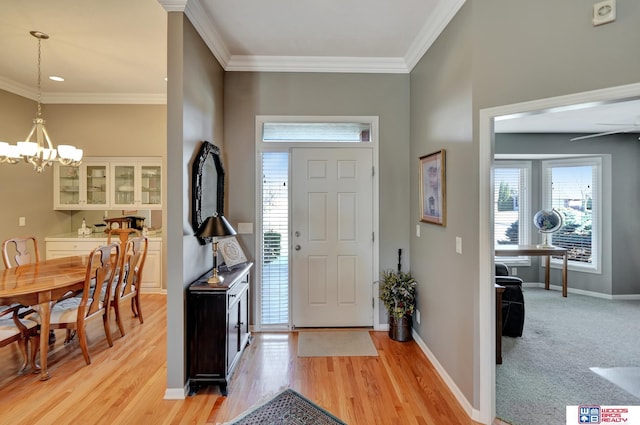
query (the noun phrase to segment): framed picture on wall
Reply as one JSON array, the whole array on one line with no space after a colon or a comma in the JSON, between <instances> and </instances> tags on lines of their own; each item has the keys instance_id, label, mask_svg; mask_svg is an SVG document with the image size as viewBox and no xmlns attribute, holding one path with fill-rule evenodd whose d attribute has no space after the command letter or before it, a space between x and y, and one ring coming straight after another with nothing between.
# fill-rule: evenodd
<instances>
[{"instance_id":1,"label":"framed picture on wall","mask_svg":"<svg viewBox=\"0 0 640 425\"><path fill-rule=\"evenodd\" d=\"M446 224L446 189L445 156L445 149L420 157L420 221L445 226Z\"/></svg>"}]
</instances>

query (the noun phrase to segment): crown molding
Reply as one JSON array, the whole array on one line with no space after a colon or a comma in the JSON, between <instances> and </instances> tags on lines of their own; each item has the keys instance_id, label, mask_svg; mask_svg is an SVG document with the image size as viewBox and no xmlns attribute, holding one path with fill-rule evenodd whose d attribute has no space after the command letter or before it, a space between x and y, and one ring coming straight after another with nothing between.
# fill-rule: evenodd
<instances>
[{"instance_id":1,"label":"crown molding","mask_svg":"<svg viewBox=\"0 0 640 425\"><path fill-rule=\"evenodd\" d=\"M303 56L299 57L287 56L259 56L233 55L224 70L231 71L289 72L313 72L336 73L408 73L409 71L403 58L351 57L335 57Z\"/></svg>"},{"instance_id":2,"label":"crown molding","mask_svg":"<svg viewBox=\"0 0 640 425\"><path fill-rule=\"evenodd\" d=\"M409 48L405 57L405 61L410 72L424 55L457 13L466 0L449 0L438 2L434 11L424 25L416 38Z\"/></svg>"},{"instance_id":3,"label":"crown molding","mask_svg":"<svg viewBox=\"0 0 640 425\"><path fill-rule=\"evenodd\" d=\"M167 94L137 93L47 93L43 93L42 103L47 104L138 104L142 105L147 104L167 104Z\"/></svg>"},{"instance_id":4,"label":"crown molding","mask_svg":"<svg viewBox=\"0 0 640 425\"><path fill-rule=\"evenodd\" d=\"M37 91L25 85L6 78L7 77L0 76L0 89L4 90L23 97L33 100L37 100Z\"/></svg>"},{"instance_id":5,"label":"crown molding","mask_svg":"<svg viewBox=\"0 0 640 425\"><path fill-rule=\"evenodd\" d=\"M466 0L453 0L439 1L433 13L423 26L419 34L409 48L404 58L345 57L283 56L232 55L228 49L223 39L213 25L213 19L201 5L201 0L190 0L186 5L185 13L211 51L225 71L284 72L386 73L409 73L435 41L440 34L453 18L462 6ZM181 0L157 0L163 3L177 3Z\"/></svg>"},{"instance_id":6,"label":"crown molding","mask_svg":"<svg viewBox=\"0 0 640 425\"><path fill-rule=\"evenodd\" d=\"M41 103L46 104L166 104L167 98L166 93L62 93L57 93L43 92L41 95ZM31 100L36 101L38 97L37 92L29 87L0 76L0 89Z\"/></svg>"},{"instance_id":7,"label":"crown molding","mask_svg":"<svg viewBox=\"0 0 640 425\"><path fill-rule=\"evenodd\" d=\"M182 12L184 11L187 4L188 0L158 0L158 1L167 12Z\"/></svg>"},{"instance_id":8,"label":"crown molding","mask_svg":"<svg viewBox=\"0 0 640 425\"><path fill-rule=\"evenodd\" d=\"M187 5L185 13L205 43L224 69L227 70L227 65L231 59L231 55L223 39L215 28L212 17L208 13L201 5L199 1L190 1Z\"/></svg>"}]
</instances>

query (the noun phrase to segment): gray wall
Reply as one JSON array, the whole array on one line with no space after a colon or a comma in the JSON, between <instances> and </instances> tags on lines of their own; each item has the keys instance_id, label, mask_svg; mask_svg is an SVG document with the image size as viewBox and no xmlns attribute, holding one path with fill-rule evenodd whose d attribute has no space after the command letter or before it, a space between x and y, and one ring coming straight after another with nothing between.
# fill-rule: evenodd
<instances>
[{"instance_id":1,"label":"gray wall","mask_svg":"<svg viewBox=\"0 0 640 425\"><path fill-rule=\"evenodd\" d=\"M640 71L640 56L628 53L637 50L637 41L640 37L640 4L630 1L618 2L618 18L615 23L598 27L591 26L591 1L558 2L554 0L527 1L480 0L466 3L411 73L412 181L416 181L417 156L443 147L447 149L447 181L448 223L446 229L423 225L423 238L411 237L411 259L420 287L419 301L423 323L416 330L473 407L480 408L480 390L478 290L481 281L489 284L490 278L479 275L478 183L479 167L478 117L480 109L638 82ZM443 129L441 137L421 122L455 126L459 133L469 133L467 138L453 136L454 130ZM463 255L454 253L454 236L463 237ZM408 208L417 208L416 185L412 185L412 201ZM415 226L417 213L413 213L411 226ZM424 268L414 267L422 261Z\"/></svg>"},{"instance_id":2,"label":"gray wall","mask_svg":"<svg viewBox=\"0 0 640 425\"><path fill-rule=\"evenodd\" d=\"M171 389L182 389L186 382L185 305L185 287L213 265L210 245L200 246L193 234L191 219L191 166L202 141L211 141L224 151L223 134L223 94L224 72L184 14L180 12L170 12L168 20L168 80L167 199L165 233L166 270L167 282L167 386Z\"/></svg>"},{"instance_id":3,"label":"gray wall","mask_svg":"<svg viewBox=\"0 0 640 425\"><path fill-rule=\"evenodd\" d=\"M419 335L469 400L473 398L473 347L477 284L477 269L474 264L478 256L477 220L474 212L477 208L477 148L473 145L472 122L472 89L471 85L472 43L469 22L471 7L465 5L411 73L411 201L409 205L412 227L419 223L419 157L442 149L446 149L446 190L447 218L446 227L421 222L421 236L417 237L415 231L411 231L411 262L417 283L417 307L421 313L421 324L413 323ZM462 237L462 255L455 253L455 237Z\"/></svg>"},{"instance_id":4,"label":"gray wall","mask_svg":"<svg viewBox=\"0 0 640 425\"><path fill-rule=\"evenodd\" d=\"M255 210L255 115L379 115L380 139L379 157L380 203L380 268L395 268L397 264L397 249L402 248L408 255L409 211L409 176L407 172L409 161L409 80L407 75L287 73L286 73L227 72L225 79L225 146L226 150L229 209L226 215L233 223L242 222L256 223ZM238 235L250 258L255 258L255 235ZM387 314L380 312L384 324Z\"/></svg>"},{"instance_id":5,"label":"gray wall","mask_svg":"<svg viewBox=\"0 0 640 425\"><path fill-rule=\"evenodd\" d=\"M635 260L640 252L640 242L636 236L640 230L637 215L640 205L638 186L640 179L640 172L637 165L640 159L640 145L637 134L621 134L575 142L568 141L575 135L559 134L495 134L495 154L557 154L576 155L581 154L610 155L611 186L603 186L603 195L611 197L611 204L603 204L603 231L602 273L598 274L570 271L568 277L571 288L586 290L611 295L640 294L640 283L637 278L640 273L640 264ZM532 257L532 267L518 266L518 274L525 280L540 282L544 280L544 270L538 257ZM532 212L541 209L540 188L536 181L537 192L532 203ZM561 272L557 269L552 269L551 281L557 284L561 281ZM533 167L539 179L541 160L533 160ZM532 237L538 237L534 228Z\"/></svg>"}]
</instances>

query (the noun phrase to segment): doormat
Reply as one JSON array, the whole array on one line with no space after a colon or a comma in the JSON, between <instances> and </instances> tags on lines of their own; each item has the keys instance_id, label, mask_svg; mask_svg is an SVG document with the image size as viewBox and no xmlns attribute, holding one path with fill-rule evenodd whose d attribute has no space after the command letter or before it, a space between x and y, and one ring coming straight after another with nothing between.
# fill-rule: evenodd
<instances>
[{"instance_id":1,"label":"doormat","mask_svg":"<svg viewBox=\"0 0 640 425\"><path fill-rule=\"evenodd\" d=\"M379 356L368 331L309 331L308 332L298 332L298 348L297 353L298 357L330 357L347 356L351 357L360 356Z\"/></svg>"},{"instance_id":2,"label":"doormat","mask_svg":"<svg viewBox=\"0 0 640 425\"><path fill-rule=\"evenodd\" d=\"M239 417L230 422L225 423L224 425L249 425L260 424L289 425L348 425L322 408L318 406L295 391L291 389L286 389L275 396L270 400L254 409L244 413Z\"/></svg>"}]
</instances>

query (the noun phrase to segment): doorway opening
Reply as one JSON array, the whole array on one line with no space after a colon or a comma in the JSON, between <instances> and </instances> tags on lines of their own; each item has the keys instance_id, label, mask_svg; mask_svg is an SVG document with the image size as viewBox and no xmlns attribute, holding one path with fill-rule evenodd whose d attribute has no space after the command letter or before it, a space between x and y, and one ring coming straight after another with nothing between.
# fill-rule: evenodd
<instances>
[{"instance_id":1,"label":"doorway opening","mask_svg":"<svg viewBox=\"0 0 640 425\"><path fill-rule=\"evenodd\" d=\"M492 173L494 153L494 121L503 117L516 116L522 114L538 114L565 110L569 108L584 108L607 102L616 102L637 98L640 94L640 84L631 84L626 86L621 86L569 95L483 109L479 113L479 218L479 316L480 320L479 355L479 415L475 419L483 423L491 423L495 418L495 314L495 292L493 279L494 257L493 235L494 223L493 205L494 201Z\"/></svg>"}]
</instances>

